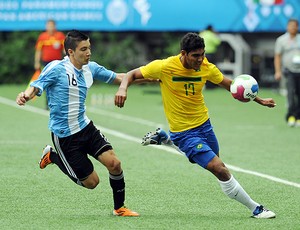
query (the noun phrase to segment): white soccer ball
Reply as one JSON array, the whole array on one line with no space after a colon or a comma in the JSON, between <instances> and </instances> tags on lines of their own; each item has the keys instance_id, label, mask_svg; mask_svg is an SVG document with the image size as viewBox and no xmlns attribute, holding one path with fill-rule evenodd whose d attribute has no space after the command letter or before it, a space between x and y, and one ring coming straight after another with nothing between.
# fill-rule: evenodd
<instances>
[{"instance_id":1,"label":"white soccer ball","mask_svg":"<svg viewBox=\"0 0 300 230\"><path fill-rule=\"evenodd\" d=\"M259 86L256 80L251 75L245 74L244 74L237 76L232 82L230 87L230 91L233 97L238 100L242 102L248 102L254 100L258 94Z\"/></svg>"}]
</instances>

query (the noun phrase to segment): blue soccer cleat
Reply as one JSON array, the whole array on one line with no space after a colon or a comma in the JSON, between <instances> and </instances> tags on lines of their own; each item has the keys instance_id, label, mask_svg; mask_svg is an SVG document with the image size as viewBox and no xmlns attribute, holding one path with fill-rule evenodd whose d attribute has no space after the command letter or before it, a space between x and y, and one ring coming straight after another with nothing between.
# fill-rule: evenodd
<instances>
[{"instance_id":1,"label":"blue soccer cleat","mask_svg":"<svg viewBox=\"0 0 300 230\"><path fill-rule=\"evenodd\" d=\"M273 212L265 208L264 206L260 205L261 206L257 206L253 213L253 216L251 217L255 218L266 219L275 218L276 216L277 215Z\"/></svg>"},{"instance_id":2,"label":"blue soccer cleat","mask_svg":"<svg viewBox=\"0 0 300 230\"><path fill-rule=\"evenodd\" d=\"M140 143L144 146L149 145L151 144L154 145L169 144L167 143L171 142L170 137L165 131L160 128L157 128L155 132L148 132L142 139L142 143Z\"/></svg>"}]
</instances>

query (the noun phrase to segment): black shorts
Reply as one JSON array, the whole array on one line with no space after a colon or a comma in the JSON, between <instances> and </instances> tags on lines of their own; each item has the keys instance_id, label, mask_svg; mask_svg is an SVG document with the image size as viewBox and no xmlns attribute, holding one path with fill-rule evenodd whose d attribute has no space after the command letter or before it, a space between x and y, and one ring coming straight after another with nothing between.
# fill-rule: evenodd
<instances>
[{"instance_id":1,"label":"black shorts","mask_svg":"<svg viewBox=\"0 0 300 230\"><path fill-rule=\"evenodd\" d=\"M51 133L54 146L59 156L67 170L70 176L80 180L84 180L93 172L94 168L92 163L88 156L89 155L97 159L99 155L108 150L113 149L111 145L108 141L106 137L95 127L92 120L84 129L77 133L70 136L64 138L60 138L53 133Z\"/></svg>"}]
</instances>

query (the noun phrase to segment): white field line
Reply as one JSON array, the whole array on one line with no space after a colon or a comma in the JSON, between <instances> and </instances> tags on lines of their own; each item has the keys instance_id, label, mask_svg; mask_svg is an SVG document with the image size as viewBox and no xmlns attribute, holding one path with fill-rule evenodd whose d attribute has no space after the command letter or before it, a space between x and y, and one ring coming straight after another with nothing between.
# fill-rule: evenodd
<instances>
[{"instance_id":1,"label":"white field line","mask_svg":"<svg viewBox=\"0 0 300 230\"><path fill-rule=\"evenodd\" d=\"M225 165L230 169L234 171L252 175L267 179L276 182L288 185L295 187L300 188L300 184L298 183L292 182L282 179L265 174L264 174L254 171L243 169L239 167L227 164ZM130 141L138 143L141 143L141 138L136 138L120 132L99 126L96 126L105 133L109 133L111 135ZM148 148L150 147L158 149L169 152L173 154L181 155L182 156L183 155L173 148L163 145L149 145Z\"/></svg>"},{"instance_id":2,"label":"white field line","mask_svg":"<svg viewBox=\"0 0 300 230\"><path fill-rule=\"evenodd\" d=\"M128 121L131 122L143 125L149 126L156 129L158 127L162 127L165 125L158 123L135 117L124 115L115 112L111 112L96 108L92 107L87 107L87 111L106 116L120 120Z\"/></svg>"},{"instance_id":3,"label":"white field line","mask_svg":"<svg viewBox=\"0 0 300 230\"><path fill-rule=\"evenodd\" d=\"M300 188L300 184L295 182L293 182L275 177L265 174L264 174L254 171L243 169L232 165L226 164L228 168L234 171L252 175L263 178L279 183L295 187ZM0 103L10 106L14 107L35 113L48 116L49 112L45 110L34 107L29 105L23 106L22 107L17 105L14 101L4 98L0 96ZM106 133L114 136L120 138L133 142L137 143L141 143L141 138L137 138L124 133L97 125L98 128L104 133ZM148 149L150 147L162 150L166 152L169 152L173 154L182 155L181 153L170 147L165 146L161 146L151 145L152 146L147 146ZM115 118L122 120L123 116L122 115L121 117L119 113ZM107 115L112 116L110 115L114 112L110 112L106 114L102 112L102 115ZM143 121L139 118L139 122ZM128 120L128 117L126 117L125 120Z\"/></svg>"}]
</instances>

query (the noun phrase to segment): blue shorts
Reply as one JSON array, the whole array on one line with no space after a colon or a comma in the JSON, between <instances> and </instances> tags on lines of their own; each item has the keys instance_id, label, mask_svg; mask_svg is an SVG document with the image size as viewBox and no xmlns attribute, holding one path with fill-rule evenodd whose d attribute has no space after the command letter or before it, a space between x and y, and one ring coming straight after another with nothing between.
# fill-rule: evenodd
<instances>
[{"instance_id":1,"label":"blue shorts","mask_svg":"<svg viewBox=\"0 0 300 230\"><path fill-rule=\"evenodd\" d=\"M206 168L209 162L217 155L219 155L219 146L218 141L216 137L209 119L205 123L195 128L181 132L170 132L170 136L173 143L189 158L190 162L199 164L201 167Z\"/></svg>"}]
</instances>

